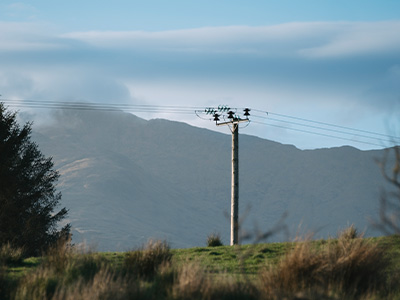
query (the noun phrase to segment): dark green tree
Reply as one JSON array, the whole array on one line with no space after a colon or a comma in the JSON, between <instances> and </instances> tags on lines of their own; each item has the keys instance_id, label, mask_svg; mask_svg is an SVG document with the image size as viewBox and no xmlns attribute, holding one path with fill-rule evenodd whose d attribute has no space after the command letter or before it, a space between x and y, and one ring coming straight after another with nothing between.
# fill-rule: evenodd
<instances>
[{"instance_id":1,"label":"dark green tree","mask_svg":"<svg viewBox=\"0 0 400 300\"><path fill-rule=\"evenodd\" d=\"M59 212L54 212L61 199L61 193L56 191L55 185L59 177L59 173L53 169L52 158L47 158L40 152L36 143L31 140L31 123L27 123L21 127L17 121L17 113L8 111L4 104L0 102L0 246L8 242L15 247L23 247L27 255L39 255L62 238L68 238L70 233L70 224L65 225L61 230L57 224L67 216L67 208L62 208Z\"/></svg>"}]
</instances>

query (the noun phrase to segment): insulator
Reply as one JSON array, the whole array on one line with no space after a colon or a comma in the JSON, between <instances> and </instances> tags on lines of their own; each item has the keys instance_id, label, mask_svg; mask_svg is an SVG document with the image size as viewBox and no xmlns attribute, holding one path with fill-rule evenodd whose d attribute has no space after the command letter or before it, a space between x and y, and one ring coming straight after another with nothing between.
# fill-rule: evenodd
<instances>
[{"instance_id":1,"label":"insulator","mask_svg":"<svg viewBox=\"0 0 400 300\"><path fill-rule=\"evenodd\" d=\"M216 113L212 116L214 116L214 121L216 121L216 122L220 120L219 117L220 115Z\"/></svg>"},{"instance_id":2,"label":"insulator","mask_svg":"<svg viewBox=\"0 0 400 300\"><path fill-rule=\"evenodd\" d=\"M235 118L234 117L233 114L234 116L234 112L232 111L230 111L226 114L228 114L228 118L231 119Z\"/></svg>"},{"instance_id":3,"label":"insulator","mask_svg":"<svg viewBox=\"0 0 400 300\"><path fill-rule=\"evenodd\" d=\"M218 111L223 112L227 111L230 109L226 106L228 105L219 105L218 107Z\"/></svg>"},{"instance_id":4,"label":"insulator","mask_svg":"<svg viewBox=\"0 0 400 300\"><path fill-rule=\"evenodd\" d=\"M244 116L249 117L250 115L249 111L251 110L247 108L245 108L244 111Z\"/></svg>"},{"instance_id":5,"label":"insulator","mask_svg":"<svg viewBox=\"0 0 400 300\"><path fill-rule=\"evenodd\" d=\"M211 108L206 108L205 111L206 114L208 114L212 115L218 111L216 110L215 109L210 107Z\"/></svg>"}]
</instances>

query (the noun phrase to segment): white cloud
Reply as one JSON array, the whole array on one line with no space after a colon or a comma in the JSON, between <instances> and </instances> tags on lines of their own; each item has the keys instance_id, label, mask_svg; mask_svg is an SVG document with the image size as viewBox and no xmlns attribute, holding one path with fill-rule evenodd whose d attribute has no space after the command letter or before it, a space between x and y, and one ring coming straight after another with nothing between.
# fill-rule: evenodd
<instances>
[{"instance_id":1,"label":"white cloud","mask_svg":"<svg viewBox=\"0 0 400 300\"><path fill-rule=\"evenodd\" d=\"M101 31L79 32L64 34L63 37L82 41L97 47L108 48L149 49L160 51L193 51L239 53L255 53L267 55L276 54L300 55L308 57L331 57L347 55L358 55L368 53L391 52L400 50L400 21L391 22L375 22L371 23L349 22L290 23L272 26L258 27L239 26L221 27L210 27L194 29L155 32L133 31Z\"/></svg>"},{"instance_id":2,"label":"white cloud","mask_svg":"<svg viewBox=\"0 0 400 300\"><path fill-rule=\"evenodd\" d=\"M400 41L396 33L400 31L400 22L351 23L347 22L313 23L290 23L273 26L255 27L241 26L193 29L158 32L80 32L60 34L51 30L46 24L26 23L4 23L0 24L0 51L3 58L0 62L0 92L4 97L47 100L154 104L161 105L208 106L222 104L237 106L242 105L337 123L349 122L347 126L357 127L357 123L370 124L368 130L376 131L377 124L394 111L393 107L399 98L399 79ZM179 116L174 118L200 126L203 121L189 121L193 116ZM365 112L358 118L347 117L361 111ZM258 128L263 132L275 132L264 126ZM175 117L161 115L145 117ZM282 134L272 138L279 140ZM305 140L301 147L307 148Z\"/></svg>"},{"instance_id":3,"label":"white cloud","mask_svg":"<svg viewBox=\"0 0 400 300\"><path fill-rule=\"evenodd\" d=\"M329 41L319 46L300 50L300 53L308 57L326 57L349 56L370 54L379 53L384 53L400 51L400 22L395 21L393 22L357 23L345 23L342 27L337 30L336 34L330 37Z\"/></svg>"},{"instance_id":4,"label":"white cloud","mask_svg":"<svg viewBox=\"0 0 400 300\"><path fill-rule=\"evenodd\" d=\"M49 28L48 24L37 23L33 22L25 22L21 23L15 22L0 22L0 51L6 52L21 51L53 50L65 47L65 42L59 39L53 31Z\"/></svg>"},{"instance_id":5,"label":"white cloud","mask_svg":"<svg viewBox=\"0 0 400 300\"><path fill-rule=\"evenodd\" d=\"M48 24L28 23L14 23L0 22L0 51L53 49L70 47L76 43L82 43L98 49L131 50L142 51L200 53L234 53L253 54L267 56L283 56L313 58L328 58L378 53L391 53L400 51L400 20L391 22L372 22L368 23L354 22L326 22L304 23L290 23L271 26L257 27L241 26L219 27L209 27L193 29L154 32L136 31L103 31L73 32L60 35L52 32Z\"/></svg>"},{"instance_id":6,"label":"white cloud","mask_svg":"<svg viewBox=\"0 0 400 300\"><path fill-rule=\"evenodd\" d=\"M110 31L104 31L78 32L65 34L61 37L78 40L100 48L149 50L160 51L195 52L222 53L244 53L268 55L286 52L296 53L293 49L293 45L302 44L306 41L305 45L309 45L307 41L311 41L317 36L316 32L307 30L315 25L309 24L285 24L280 26L260 27L237 26L223 27L210 27L193 29L157 32L131 31L120 32Z\"/></svg>"}]
</instances>

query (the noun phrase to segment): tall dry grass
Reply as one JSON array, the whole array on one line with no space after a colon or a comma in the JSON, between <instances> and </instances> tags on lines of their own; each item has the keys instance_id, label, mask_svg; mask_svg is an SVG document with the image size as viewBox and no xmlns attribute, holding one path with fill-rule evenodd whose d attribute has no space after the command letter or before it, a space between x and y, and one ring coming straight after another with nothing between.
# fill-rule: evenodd
<instances>
[{"instance_id":1,"label":"tall dry grass","mask_svg":"<svg viewBox=\"0 0 400 300\"><path fill-rule=\"evenodd\" d=\"M15 289L16 281L10 278L7 273L7 269L11 266L17 265L21 263L23 259L24 252L22 248L13 247L10 243L5 243L0 248L0 299L9 299L13 289Z\"/></svg>"},{"instance_id":2,"label":"tall dry grass","mask_svg":"<svg viewBox=\"0 0 400 300\"><path fill-rule=\"evenodd\" d=\"M72 285L62 287L57 290L51 300L98 300L113 300L136 299L145 299L144 294L141 294L141 289L137 282L130 281L118 275L112 270L108 268L103 268L89 281L83 280L79 280Z\"/></svg>"},{"instance_id":3,"label":"tall dry grass","mask_svg":"<svg viewBox=\"0 0 400 300\"><path fill-rule=\"evenodd\" d=\"M165 265L170 264L172 256L168 243L164 241L156 241L150 240L145 247L143 247L140 249L127 252L124 263L124 269L129 275L145 279L152 279L156 275L158 270Z\"/></svg>"},{"instance_id":4,"label":"tall dry grass","mask_svg":"<svg viewBox=\"0 0 400 300\"><path fill-rule=\"evenodd\" d=\"M24 252L23 248L18 248L14 247L9 243L5 243L7 244L3 244L0 248L0 265L17 264L21 262L23 258Z\"/></svg>"},{"instance_id":5,"label":"tall dry grass","mask_svg":"<svg viewBox=\"0 0 400 300\"><path fill-rule=\"evenodd\" d=\"M311 241L299 242L278 264L263 271L260 275L263 293L271 297L285 297L299 293L317 294L326 296L339 294L343 297L355 298L367 295L376 291L381 291L386 288L387 280L387 270L391 262L385 253L385 249L376 244L371 243L355 234L354 228L350 227L341 233L337 239L329 240L318 249Z\"/></svg>"},{"instance_id":6,"label":"tall dry grass","mask_svg":"<svg viewBox=\"0 0 400 300\"><path fill-rule=\"evenodd\" d=\"M258 299L259 297L257 287L251 282L247 282L244 280L240 280L228 274L220 274L216 276L205 271L198 263L188 262L181 267L176 274L176 280L175 280L172 288L171 299L183 300L184 299L235 299Z\"/></svg>"},{"instance_id":7,"label":"tall dry grass","mask_svg":"<svg viewBox=\"0 0 400 300\"><path fill-rule=\"evenodd\" d=\"M106 267L105 259L98 254L83 253L79 253L76 249L72 248L68 242L63 241L49 249L42 262L35 270L20 280L19 284L14 294L14 299L18 300L55 299L59 298L54 298L56 294L63 290L69 290L70 286L78 285L80 286L84 283L90 283L97 274Z\"/></svg>"},{"instance_id":8,"label":"tall dry grass","mask_svg":"<svg viewBox=\"0 0 400 300\"><path fill-rule=\"evenodd\" d=\"M308 241L294 243L294 248L287 253L278 263L263 270L257 275L212 273L197 263L190 261L179 265L173 264L172 255L167 242L153 241L140 249L126 253L126 258L122 265L114 265L95 253L78 253L70 248L62 246L52 249L41 265L21 280L14 292L8 291L2 299L31 300L47 299L58 300L86 299L90 300L153 299L179 300L188 299L352 299L395 299L400 293L398 285L400 276L388 273L390 261L383 247L360 237L354 227L350 228L340 234L337 239L331 239L323 243ZM0 271L0 284L2 279Z\"/></svg>"}]
</instances>

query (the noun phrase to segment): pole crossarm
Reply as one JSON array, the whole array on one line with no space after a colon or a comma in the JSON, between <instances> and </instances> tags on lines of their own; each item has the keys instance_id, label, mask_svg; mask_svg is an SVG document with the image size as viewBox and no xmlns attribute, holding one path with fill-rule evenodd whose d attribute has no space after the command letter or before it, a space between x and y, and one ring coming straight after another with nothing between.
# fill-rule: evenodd
<instances>
[{"instance_id":1,"label":"pole crossarm","mask_svg":"<svg viewBox=\"0 0 400 300\"><path fill-rule=\"evenodd\" d=\"M226 122L216 123L217 126L229 125L242 123L245 122L250 122L250 120L248 119L238 119L236 120L228 121Z\"/></svg>"}]
</instances>

